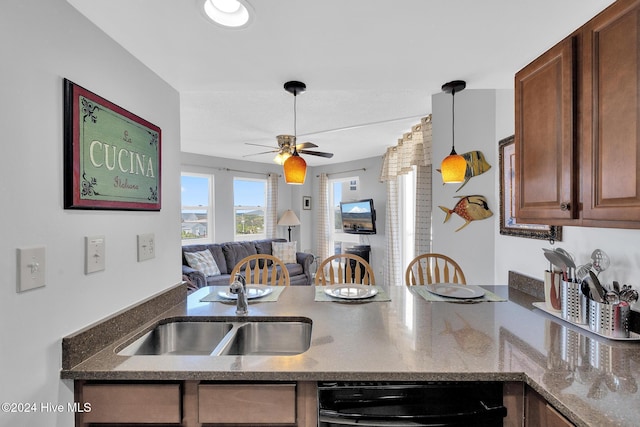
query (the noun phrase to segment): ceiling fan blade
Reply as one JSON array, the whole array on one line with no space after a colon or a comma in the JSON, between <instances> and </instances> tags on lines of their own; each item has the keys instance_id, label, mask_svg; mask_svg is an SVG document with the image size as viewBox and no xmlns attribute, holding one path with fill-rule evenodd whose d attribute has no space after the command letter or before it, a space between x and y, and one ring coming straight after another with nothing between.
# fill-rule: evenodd
<instances>
[{"instance_id":1,"label":"ceiling fan blade","mask_svg":"<svg viewBox=\"0 0 640 427\"><path fill-rule=\"evenodd\" d=\"M247 154L242 156L243 157L247 157L264 154L273 153L280 151L276 149L277 150L273 150L256 153Z\"/></svg>"},{"instance_id":2,"label":"ceiling fan blade","mask_svg":"<svg viewBox=\"0 0 640 427\"><path fill-rule=\"evenodd\" d=\"M258 146L262 147L271 148L275 150L278 150L278 148L273 146L274 145L266 145L253 143L247 142L244 143L247 145Z\"/></svg>"},{"instance_id":3,"label":"ceiling fan blade","mask_svg":"<svg viewBox=\"0 0 640 427\"><path fill-rule=\"evenodd\" d=\"M298 150L299 153L304 154L313 155L327 158L331 158L333 157L333 153L323 152L312 151L306 150Z\"/></svg>"},{"instance_id":4,"label":"ceiling fan blade","mask_svg":"<svg viewBox=\"0 0 640 427\"><path fill-rule=\"evenodd\" d=\"M297 150L299 150L309 148L315 148L319 147L315 144L310 142L305 142L297 144L296 145Z\"/></svg>"},{"instance_id":5,"label":"ceiling fan blade","mask_svg":"<svg viewBox=\"0 0 640 427\"><path fill-rule=\"evenodd\" d=\"M426 114L422 114L417 116L411 116L399 118L389 119L347 126L335 128L316 131L299 134L298 137L305 136L310 136L322 134L327 133L337 132L349 130L356 129L364 127L372 126L406 120L420 118L426 116Z\"/></svg>"}]
</instances>

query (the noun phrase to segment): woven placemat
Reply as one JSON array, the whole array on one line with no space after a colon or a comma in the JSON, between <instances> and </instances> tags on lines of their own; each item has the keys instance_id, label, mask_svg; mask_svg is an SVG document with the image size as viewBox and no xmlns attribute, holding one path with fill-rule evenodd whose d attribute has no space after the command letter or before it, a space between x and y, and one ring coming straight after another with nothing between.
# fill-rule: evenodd
<instances>
[{"instance_id":1,"label":"woven placemat","mask_svg":"<svg viewBox=\"0 0 640 427\"><path fill-rule=\"evenodd\" d=\"M376 295L370 298L360 299L351 299L335 298L328 295L324 292L327 287L332 285L328 285L326 286L316 286L315 293L314 301L319 302L328 302L351 303L381 302L391 301L391 299L383 288L377 286L371 285L371 288L377 289L378 293Z\"/></svg>"},{"instance_id":2,"label":"woven placemat","mask_svg":"<svg viewBox=\"0 0 640 427\"><path fill-rule=\"evenodd\" d=\"M253 298L248 300L249 304L261 302L277 302L280 295L286 288L282 286L275 286L271 288L274 290L269 294L265 296L257 298ZM225 303L236 304L236 300L223 297L218 294L222 289L217 289L212 292L200 300L202 302L221 302Z\"/></svg>"},{"instance_id":3,"label":"woven placemat","mask_svg":"<svg viewBox=\"0 0 640 427\"><path fill-rule=\"evenodd\" d=\"M463 303L495 302L503 302L508 300L485 289L485 293L481 298L465 299L443 297L432 293L427 288L427 286L422 285L410 286L411 291L419 295L427 301L432 302L440 302Z\"/></svg>"}]
</instances>

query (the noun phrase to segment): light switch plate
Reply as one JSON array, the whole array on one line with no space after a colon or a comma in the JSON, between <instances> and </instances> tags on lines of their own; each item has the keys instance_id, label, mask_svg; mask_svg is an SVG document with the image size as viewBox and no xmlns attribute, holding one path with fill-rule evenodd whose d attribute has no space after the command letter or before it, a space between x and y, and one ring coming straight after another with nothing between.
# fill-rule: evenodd
<instances>
[{"instance_id":1,"label":"light switch plate","mask_svg":"<svg viewBox=\"0 0 640 427\"><path fill-rule=\"evenodd\" d=\"M139 262L155 258L155 237L154 233L148 233L146 234L141 234L137 235L137 244L138 248L137 253L138 262Z\"/></svg>"},{"instance_id":2,"label":"light switch plate","mask_svg":"<svg viewBox=\"0 0 640 427\"><path fill-rule=\"evenodd\" d=\"M18 267L17 282L17 292L21 292L45 286L45 275L46 271L45 252L45 247L34 247L30 248L17 248L17 263Z\"/></svg>"},{"instance_id":3,"label":"light switch plate","mask_svg":"<svg viewBox=\"0 0 640 427\"><path fill-rule=\"evenodd\" d=\"M105 270L105 236L85 236L85 274L88 274Z\"/></svg>"}]
</instances>

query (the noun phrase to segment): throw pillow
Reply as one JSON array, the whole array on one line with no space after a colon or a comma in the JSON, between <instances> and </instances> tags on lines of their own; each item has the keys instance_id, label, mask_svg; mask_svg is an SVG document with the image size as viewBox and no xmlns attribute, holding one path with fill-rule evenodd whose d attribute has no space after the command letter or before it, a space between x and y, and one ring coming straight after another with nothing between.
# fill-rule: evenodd
<instances>
[{"instance_id":1,"label":"throw pillow","mask_svg":"<svg viewBox=\"0 0 640 427\"><path fill-rule=\"evenodd\" d=\"M214 276L222 274L221 273L209 249L197 252L186 252L184 253L187 263L193 268L202 272L207 277Z\"/></svg>"},{"instance_id":2,"label":"throw pillow","mask_svg":"<svg viewBox=\"0 0 640 427\"><path fill-rule=\"evenodd\" d=\"M296 252L297 242L272 242L272 253L275 257L280 259L283 263L288 264L296 263Z\"/></svg>"}]
</instances>

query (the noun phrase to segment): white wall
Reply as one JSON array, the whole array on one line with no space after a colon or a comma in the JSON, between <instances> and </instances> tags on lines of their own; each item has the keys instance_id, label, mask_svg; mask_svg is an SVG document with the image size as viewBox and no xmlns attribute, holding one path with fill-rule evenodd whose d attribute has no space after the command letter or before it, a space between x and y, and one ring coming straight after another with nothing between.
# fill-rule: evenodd
<instances>
[{"instance_id":1,"label":"white wall","mask_svg":"<svg viewBox=\"0 0 640 427\"><path fill-rule=\"evenodd\" d=\"M496 176L498 172L497 158L496 119L496 91L467 89L455 95L455 147L458 154L477 150L482 151L491 168L483 174L472 178L463 188L456 192L461 184L449 184L443 185L441 175L437 170L442 159L450 154L452 141L452 94L440 93L432 96L433 131L433 218L432 222L433 238L433 252L446 254L456 260L464 271L468 284L481 285L493 284L494 278L494 236L499 216L499 206L496 187ZM465 221L454 212L445 224L446 213L439 206L453 209L460 200L458 196L481 195L486 198L493 215L486 219L473 221L464 228L455 232Z\"/></svg>"},{"instance_id":2,"label":"white wall","mask_svg":"<svg viewBox=\"0 0 640 427\"><path fill-rule=\"evenodd\" d=\"M66 404L73 401L71 382L59 380L61 365L61 338L106 316L180 282L179 175L179 95L174 90L94 26L63 0L3 0L0 16L0 55L3 59L0 69L0 128L2 132L2 167L0 171L0 193L4 202L0 214L0 270L2 274L0 290L0 401ZM158 212L126 212L63 210L63 81L65 77L155 124L162 129L162 210ZM46 249L46 287L18 294L16 290L16 248L43 245ZM0 426L73 426L73 413L14 414L1 412ZM97 234L106 236L106 271L84 275L83 236ZM138 263L136 259L136 233L156 233L156 259Z\"/></svg>"},{"instance_id":3,"label":"white wall","mask_svg":"<svg viewBox=\"0 0 640 427\"><path fill-rule=\"evenodd\" d=\"M376 276L376 281L381 283L384 277L386 242L386 186L379 179L382 163L382 155L356 161L339 163L315 168L308 172L307 179L312 178L309 182L311 186L311 193L306 195L311 195L313 201L317 201L319 197L319 179L317 175L321 173L327 173L330 179L358 177L360 186L358 194L360 198L373 198L376 212L376 234L359 236L360 244L371 246L370 263ZM317 234L313 223L317 223L317 203L315 203L313 211L306 211L305 219L310 218L312 223L310 227L303 227L304 232L309 233L307 237L311 239L313 251L316 251ZM390 145L396 144L393 141Z\"/></svg>"}]
</instances>

